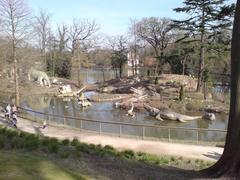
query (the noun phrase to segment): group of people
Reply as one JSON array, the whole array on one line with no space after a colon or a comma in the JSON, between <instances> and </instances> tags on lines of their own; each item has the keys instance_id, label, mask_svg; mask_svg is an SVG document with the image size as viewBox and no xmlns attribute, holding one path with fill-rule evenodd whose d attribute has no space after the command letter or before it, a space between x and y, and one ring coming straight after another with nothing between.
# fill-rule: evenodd
<instances>
[{"instance_id":1,"label":"group of people","mask_svg":"<svg viewBox=\"0 0 240 180\"><path fill-rule=\"evenodd\" d=\"M5 109L5 118L7 118L10 123L16 128L17 128L17 109L16 105L12 104L8 104Z\"/></svg>"}]
</instances>

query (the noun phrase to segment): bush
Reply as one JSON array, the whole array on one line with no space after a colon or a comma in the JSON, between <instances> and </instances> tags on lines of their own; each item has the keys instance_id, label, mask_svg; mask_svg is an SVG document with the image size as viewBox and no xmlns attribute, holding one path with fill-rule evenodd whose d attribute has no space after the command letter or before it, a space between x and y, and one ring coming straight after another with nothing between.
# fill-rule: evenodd
<instances>
[{"instance_id":1,"label":"bush","mask_svg":"<svg viewBox=\"0 0 240 180\"><path fill-rule=\"evenodd\" d=\"M68 158L69 157L69 153L67 152L62 152L60 155L61 158Z\"/></svg>"},{"instance_id":2,"label":"bush","mask_svg":"<svg viewBox=\"0 0 240 180\"><path fill-rule=\"evenodd\" d=\"M84 143L80 143L78 142L77 146L76 144L76 149L81 152L88 153L88 155L91 151L88 145Z\"/></svg>"},{"instance_id":3,"label":"bush","mask_svg":"<svg viewBox=\"0 0 240 180\"><path fill-rule=\"evenodd\" d=\"M118 153L112 146L106 145L106 147L105 145L103 149L105 152L106 153L113 155L117 155Z\"/></svg>"},{"instance_id":4,"label":"bush","mask_svg":"<svg viewBox=\"0 0 240 180\"><path fill-rule=\"evenodd\" d=\"M50 138L50 140L48 146L48 151L51 153L57 153L59 149L59 143L57 139L55 138Z\"/></svg>"},{"instance_id":5,"label":"bush","mask_svg":"<svg viewBox=\"0 0 240 180\"><path fill-rule=\"evenodd\" d=\"M124 158L130 159L134 158L135 154L132 150L126 150L121 152L121 156L126 157Z\"/></svg>"},{"instance_id":6,"label":"bush","mask_svg":"<svg viewBox=\"0 0 240 180\"><path fill-rule=\"evenodd\" d=\"M50 140L50 138L48 137L44 137L41 141L41 145L43 146L47 146L49 144Z\"/></svg>"},{"instance_id":7,"label":"bush","mask_svg":"<svg viewBox=\"0 0 240 180\"><path fill-rule=\"evenodd\" d=\"M70 140L68 139L64 139L63 141L62 139L62 143L64 146L68 146L70 144Z\"/></svg>"},{"instance_id":8,"label":"bush","mask_svg":"<svg viewBox=\"0 0 240 180\"><path fill-rule=\"evenodd\" d=\"M2 134L6 134L7 130L5 126L4 128L0 128L0 133Z\"/></svg>"},{"instance_id":9,"label":"bush","mask_svg":"<svg viewBox=\"0 0 240 180\"><path fill-rule=\"evenodd\" d=\"M25 139L25 147L29 150L34 150L38 148L40 143L39 138L36 136L32 134L29 134Z\"/></svg>"},{"instance_id":10,"label":"bush","mask_svg":"<svg viewBox=\"0 0 240 180\"><path fill-rule=\"evenodd\" d=\"M19 135L19 137L23 137L24 138L28 136L29 136L30 133L25 132L21 131Z\"/></svg>"},{"instance_id":11,"label":"bush","mask_svg":"<svg viewBox=\"0 0 240 180\"><path fill-rule=\"evenodd\" d=\"M3 149L5 146L5 141L3 137L1 135L0 138L0 149Z\"/></svg>"},{"instance_id":12,"label":"bush","mask_svg":"<svg viewBox=\"0 0 240 180\"><path fill-rule=\"evenodd\" d=\"M12 138L18 136L18 132L14 130L7 130L6 133L7 137L11 139Z\"/></svg>"},{"instance_id":13,"label":"bush","mask_svg":"<svg viewBox=\"0 0 240 180\"><path fill-rule=\"evenodd\" d=\"M72 147L73 146L77 146L80 142L79 143L78 139L74 138L71 142Z\"/></svg>"},{"instance_id":14,"label":"bush","mask_svg":"<svg viewBox=\"0 0 240 180\"><path fill-rule=\"evenodd\" d=\"M21 149L25 147L24 146L25 144L23 139L16 137L14 137L11 142L10 144L11 148L17 149Z\"/></svg>"}]
</instances>

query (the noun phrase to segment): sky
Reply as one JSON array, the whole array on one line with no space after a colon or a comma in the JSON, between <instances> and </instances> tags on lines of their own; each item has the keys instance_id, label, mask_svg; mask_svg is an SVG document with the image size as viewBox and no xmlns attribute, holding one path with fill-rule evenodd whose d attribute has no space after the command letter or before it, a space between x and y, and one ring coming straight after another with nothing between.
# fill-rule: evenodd
<instances>
[{"instance_id":1,"label":"sky","mask_svg":"<svg viewBox=\"0 0 240 180\"><path fill-rule=\"evenodd\" d=\"M130 18L138 19L138 20L144 17L166 17L176 19L182 18L183 15L174 12L173 8L181 7L183 0L28 0L30 8L36 13L41 9L43 9L50 13L54 25L63 23L70 24L74 18L79 19L88 19L93 20L94 18L100 26L100 32L104 34L113 35L120 35L126 33L130 24ZM235 0L229 0L229 2L235 2Z\"/></svg>"}]
</instances>

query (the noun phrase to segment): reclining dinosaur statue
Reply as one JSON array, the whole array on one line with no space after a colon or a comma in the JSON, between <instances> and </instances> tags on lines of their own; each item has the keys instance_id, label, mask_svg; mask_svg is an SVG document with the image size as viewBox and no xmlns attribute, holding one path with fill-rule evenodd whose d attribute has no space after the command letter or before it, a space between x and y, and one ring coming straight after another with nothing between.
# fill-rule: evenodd
<instances>
[{"instance_id":1,"label":"reclining dinosaur statue","mask_svg":"<svg viewBox=\"0 0 240 180\"><path fill-rule=\"evenodd\" d=\"M50 87L51 87L51 84L49 78L45 72L34 69L31 68L28 73L28 79L31 81L37 81L40 85L41 86L46 85Z\"/></svg>"},{"instance_id":2,"label":"reclining dinosaur statue","mask_svg":"<svg viewBox=\"0 0 240 180\"><path fill-rule=\"evenodd\" d=\"M149 115L154 117L158 120L162 121L167 120L172 120L182 122L184 122L197 119L201 119L203 117L201 116L191 116L185 115L171 111L172 110L168 110L166 109L162 110L149 106L151 105L145 104L144 103L144 107L149 113Z\"/></svg>"}]
</instances>

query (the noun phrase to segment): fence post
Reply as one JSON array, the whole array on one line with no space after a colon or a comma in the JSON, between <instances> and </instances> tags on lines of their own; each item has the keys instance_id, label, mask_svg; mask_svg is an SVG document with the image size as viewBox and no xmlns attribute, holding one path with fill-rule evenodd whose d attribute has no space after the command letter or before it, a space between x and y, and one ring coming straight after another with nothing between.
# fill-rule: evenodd
<instances>
[{"instance_id":1,"label":"fence post","mask_svg":"<svg viewBox=\"0 0 240 180\"><path fill-rule=\"evenodd\" d=\"M171 128L168 128L168 141L169 143L171 139L170 132L171 134L170 129Z\"/></svg>"},{"instance_id":2,"label":"fence post","mask_svg":"<svg viewBox=\"0 0 240 180\"><path fill-rule=\"evenodd\" d=\"M100 121L99 123L99 136L101 134L102 130L102 125Z\"/></svg>"},{"instance_id":3,"label":"fence post","mask_svg":"<svg viewBox=\"0 0 240 180\"><path fill-rule=\"evenodd\" d=\"M66 118L64 116L64 126L66 123Z\"/></svg>"},{"instance_id":4,"label":"fence post","mask_svg":"<svg viewBox=\"0 0 240 180\"><path fill-rule=\"evenodd\" d=\"M121 137L122 133L122 125L120 123L119 130L119 137Z\"/></svg>"},{"instance_id":5,"label":"fence post","mask_svg":"<svg viewBox=\"0 0 240 180\"><path fill-rule=\"evenodd\" d=\"M145 126L143 126L142 129L142 139L145 139Z\"/></svg>"},{"instance_id":6,"label":"fence post","mask_svg":"<svg viewBox=\"0 0 240 180\"><path fill-rule=\"evenodd\" d=\"M36 116L36 112L34 112L34 121L37 122Z\"/></svg>"},{"instance_id":7,"label":"fence post","mask_svg":"<svg viewBox=\"0 0 240 180\"><path fill-rule=\"evenodd\" d=\"M199 134L197 129L196 133L197 132L196 136L197 140L197 144L199 144Z\"/></svg>"},{"instance_id":8,"label":"fence post","mask_svg":"<svg viewBox=\"0 0 240 180\"><path fill-rule=\"evenodd\" d=\"M82 130L82 120L80 120L80 130Z\"/></svg>"}]
</instances>

